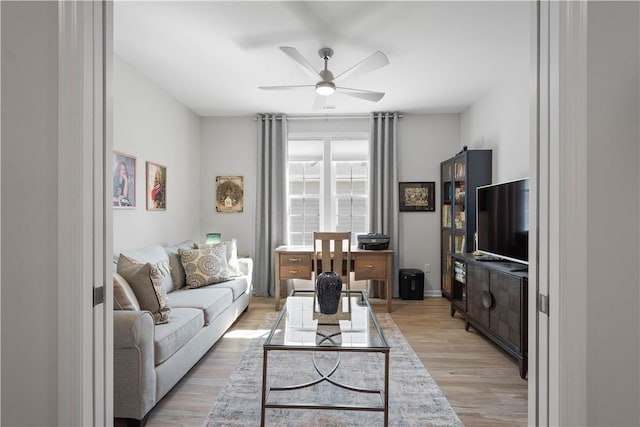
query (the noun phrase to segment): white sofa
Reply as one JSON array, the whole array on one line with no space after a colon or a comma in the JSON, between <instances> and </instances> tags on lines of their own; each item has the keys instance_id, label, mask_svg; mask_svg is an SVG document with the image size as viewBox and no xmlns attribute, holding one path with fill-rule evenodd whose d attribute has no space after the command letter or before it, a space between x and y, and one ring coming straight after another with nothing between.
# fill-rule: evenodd
<instances>
[{"instance_id":1,"label":"white sofa","mask_svg":"<svg viewBox=\"0 0 640 427\"><path fill-rule=\"evenodd\" d=\"M217 341L244 311L248 309L252 292L252 259L240 258L237 263L242 275L221 283L190 289L184 288L185 279L178 252L178 248L194 248L193 242L185 242L172 247L153 246L123 253L129 260L136 260L140 263L151 263L165 260L169 262L172 284L167 286L167 295L170 311L167 323L155 324L153 315L149 311L137 310L133 301L133 307L123 307L114 299L114 324L114 417L127 419L128 424L144 425L148 413ZM128 288L120 277L119 291L131 292L135 287ZM122 271L122 256L116 271Z\"/></svg>"}]
</instances>

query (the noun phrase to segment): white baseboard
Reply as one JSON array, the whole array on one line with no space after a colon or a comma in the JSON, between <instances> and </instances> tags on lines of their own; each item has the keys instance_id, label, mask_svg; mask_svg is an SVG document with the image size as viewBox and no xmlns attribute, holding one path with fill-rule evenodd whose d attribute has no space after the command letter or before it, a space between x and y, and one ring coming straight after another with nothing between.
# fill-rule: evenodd
<instances>
[{"instance_id":1,"label":"white baseboard","mask_svg":"<svg viewBox=\"0 0 640 427\"><path fill-rule=\"evenodd\" d=\"M425 290L424 295L426 297L442 297L442 293L441 290Z\"/></svg>"}]
</instances>

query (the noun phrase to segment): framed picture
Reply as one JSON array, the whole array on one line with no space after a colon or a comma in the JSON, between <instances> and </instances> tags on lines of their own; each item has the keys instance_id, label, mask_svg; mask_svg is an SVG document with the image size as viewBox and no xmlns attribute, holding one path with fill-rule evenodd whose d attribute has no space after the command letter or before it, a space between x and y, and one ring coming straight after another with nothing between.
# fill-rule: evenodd
<instances>
[{"instance_id":1,"label":"framed picture","mask_svg":"<svg viewBox=\"0 0 640 427\"><path fill-rule=\"evenodd\" d=\"M147 210L166 210L166 183L167 175L166 177L167 170L166 166L148 161L146 163L146 206Z\"/></svg>"},{"instance_id":2,"label":"framed picture","mask_svg":"<svg viewBox=\"0 0 640 427\"><path fill-rule=\"evenodd\" d=\"M114 151L113 156L113 207L117 209L133 209L136 205L135 189L136 175L136 157L120 152Z\"/></svg>"},{"instance_id":3,"label":"framed picture","mask_svg":"<svg viewBox=\"0 0 640 427\"><path fill-rule=\"evenodd\" d=\"M243 212L243 176L218 176L216 179L216 191L215 198L216 212L227 213L239 213Z\"/></svg>"},{"instance_id":4,"label":"framed picture","mask_svg":"<svg viewBox=\"0 0 640 427\"><path fill-rule=\"evenodd\" d=\"M435 211L435 182L400 182L399 185L400 211Z\"/></svg>"}]
</instances>

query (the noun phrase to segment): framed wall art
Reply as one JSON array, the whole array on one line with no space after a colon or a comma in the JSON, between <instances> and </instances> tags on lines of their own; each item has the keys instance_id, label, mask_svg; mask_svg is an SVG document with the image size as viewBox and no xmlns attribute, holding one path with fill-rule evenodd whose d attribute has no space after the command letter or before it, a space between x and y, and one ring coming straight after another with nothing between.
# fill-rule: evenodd
<instances>
[{"instance_id":1,"label":"framed wall art","mask_svg":"<svg viewBox=\"0 0 640 427\"><path fill-rule=\"evenodd\" d=\"M435 211L435 182L399 182L399 196L400 200L399 209L401 211Z\"/></svg>"},{"instance_id":2,"label":"framed wall art","mask_svg":"<svg viewBox=\"0 0 640 427\"><path fill-rule=\"evenodd\" d=\"M243 176L218 176L216 179L216 189L215 198L216 212L225 213L239 213L243 212L243 194L244 190L243 185Z\"/></svg>"},{"instance_id":3,"label":"framed wall art","mask_svg":"<svg viewBox=\"0 0 640 427\"><path fill-rule=\"evenodd\" d=\"M136 174L136 157L120 152L114 151L113 156L113 207L119 209L130 209L135 208L136 204L135 190Z\"/></svg>"},{"instance_id":4,"label":"framed wall art","mask_svg":"<svg viewBox=\"0 0 640 427\"><path fill-rule=\"evenodd\" d=\"M167 170L166 166L148 161L146 163L146 206L147 210L166 210L166 196Z\"/></svg>"}]
</instances>

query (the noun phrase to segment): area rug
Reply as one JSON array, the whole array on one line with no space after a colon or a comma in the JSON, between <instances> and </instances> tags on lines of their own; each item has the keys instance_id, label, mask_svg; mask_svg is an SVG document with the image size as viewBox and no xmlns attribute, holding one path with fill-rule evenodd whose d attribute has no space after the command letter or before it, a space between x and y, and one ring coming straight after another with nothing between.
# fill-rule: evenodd
<instances>
[{"instance_id":1,"label":"area rug","mask_svg":"<svg viewBox=\"0 0 640 427\"><path fill-rule=\"evenodd\" d=\"M389 426L462 426L462 423L389 314L379 314L378 319L390 347ZM263 345L265 337L253 339L204 422L203 426L260 426ZM378 412L329 410L285 409L266 409L266 426L308 426L312 427L343 426L374 426L383 425L383 414ZM340 368L332 378L358 387L377 388L383 384L384 358L381 353L341 353ZM272 386L303 382L317 377L311 361L312 352L284 352L276 351L269 354L269 375ZM290 392L287 398L303 401L311 400L354 404L372 404L366 399L376 399L348 392L324 382L311 388ZM338 354L333 352L316 353L317 362L321 369L330 369ZM275 320L276 313L268 313L259 329L269 329Z\"/></svg>"}]
</instances>

